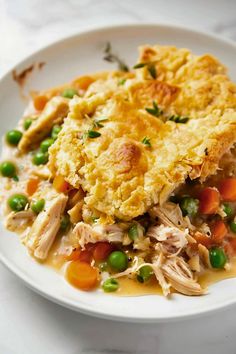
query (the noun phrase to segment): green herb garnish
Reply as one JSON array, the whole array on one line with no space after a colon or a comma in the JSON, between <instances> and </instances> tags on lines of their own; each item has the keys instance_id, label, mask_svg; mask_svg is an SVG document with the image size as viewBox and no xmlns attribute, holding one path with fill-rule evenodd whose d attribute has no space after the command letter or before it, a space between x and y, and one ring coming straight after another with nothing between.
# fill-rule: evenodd
<instances>
[{"instance_id":1,"label":"green herb garnish","mask_svg":"<svg viewBox=\"0 0 236 354\"><path fill-rule=\"evenodd\" d=\"M95 128L96 127L103 127L104 125L99 122L105 121L108 119L105 117L100 117L95 119L94 120L93 124Z\"/></svg>"},{"instance_id":2,"label":"green herb garnish","mask_svg":"<svg viewBox=\"0 0 236 354\"><path fill-rule=\"evenodd\" d=\"M152 78L155 79L157 78L157 74L155 66L152 64L151 64L147 66L147 69Z\"/></svg>"},{"instance_id":3,"label":"green herb garnish","mask_svg":"<svg viewBox=\"0 0 236 354\"><path fill-rule=\"evenodd\" d=\"M146 137L144 137L142 141L143 144L149 147L151 147L150 139Z\"/></svg>"},{"instance_id":4,"label":"green herb garnish","mask_svg":"<svg viewBox=\"0 0 236 354\"><path fill-rule=\"evenodd\" d=\"M123 78L124 79L120 79L118 82L118 86L120 86L124 85L127 79Z\"/></svg>"},{"instance_id":5,"label":"green herb garnish","mask_svg":"<svg viewBox=\"0 0 236 354\"><path fill-rule=\"evenodd\" d=\"M156 67L155 67L154 63L146 62L148 63L138 63L132 67L134 68L132 69L137 69L142 68L146 66L149 73L153 79L156 79L157 77Z\"/></svg>"},{"instance_id":6,"label":"green herb garnish","mask_svg":"<svg viewBox=\"0 0 236 354\"><path fill-rule=\"evenodd\" d=\"M132 69L137 69L142 68L148 64L149 63L138 63L132 67L134 68Z\"/></svg>"},{"instance_id":7,"label":"green herb garnish","mask_svg":"<svg viewBox=\"0 0 236 354\"><path fill-rule=\"evenodd\" d=\"M176 123L180 123L184 124L188 122L189 121L189 117L182 117L178 115L172 115L169 119L170 121L174 121Z\"/></svg>"},{"instance_id":8,"label":"green herb garnish","mask_svg":"<svg viewBox=\"0 0 236 354\"><path fill-rule=\"evenodd\" d=\"M93 130L89 130L87 133L87 136L90 138L96 138L102 135L101 134L101 133L98 132Z\"/></svg>"},{"instance_id":9,"label":"green herb garnish","mask_svg":"<svg viewBox=\"0 0 236 354\"><path fill-rule=\"evenodd\" d=\"M103 59L109 62L113 63L117 63L118 65L119 70L126 72L130 71L129 70L129 68L124 62L124 61L119 58L116 54L112 53L112 49L111 44L109 41L106 45L105 49L104 51L105 55Z\"/></svg>"},{"instance_id":10,"label":"green herb garnish","mask_svg":"<svg viewBox=\"0 0 236 354\"><path fill-rule=\"evenodd\" d=\"M153 108L145 108L146 111L150 114L156 117L159 117L163 112L164 111L160 109L155 101L153 101Z\"/></svg>"}]
</instances>

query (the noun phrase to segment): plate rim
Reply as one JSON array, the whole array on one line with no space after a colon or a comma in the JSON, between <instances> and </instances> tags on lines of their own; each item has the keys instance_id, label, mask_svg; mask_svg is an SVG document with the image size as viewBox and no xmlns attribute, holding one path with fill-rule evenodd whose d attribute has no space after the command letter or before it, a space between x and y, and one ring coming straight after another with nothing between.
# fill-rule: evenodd
<instances>
[{"instance_id":1,"label":"plate rim","mask_svg":"<svg viewBox=\"0 0 236 354\"><path fill-rule=\"evenodd\" d=\"M29 288L45 298L51 301L69 309L84 314L100 318L124 322L147 323L161 323L172 322L180 320L186 320L191 318L195 318L228 308L236 304L236 299L233 298L219 304L213 305L207 309L199 310L193 309L184 314L168 315L169 316L163 315L153 318L142 316L132 317L121 314L122 315L117 315L105 312L98 309L91 309L91 307L78 302L79 306L77 306L74 302L51 293L51 291L41 289L35 280L30 279L4 256L0 251L0 262ZM25 62L30 60L33 56L38 55L42 52L52 47L76 38L99 33L110 30L128 29L137 27L146 29L155 27L161 29L182 30L194 35L200 35L210 40L214 40L230 46L236 51L236 43L232 40L208 31L199 30L186 26L174 24L162 23L141 23L135 22L133 23L124 23L116 25L96 26L89 29L81 29L72 34L67 35L56 40L51 41L45 45L23 57L0 75L0 85L12 72L12 70L24 65Z\"/></svg>"}]
</instances>

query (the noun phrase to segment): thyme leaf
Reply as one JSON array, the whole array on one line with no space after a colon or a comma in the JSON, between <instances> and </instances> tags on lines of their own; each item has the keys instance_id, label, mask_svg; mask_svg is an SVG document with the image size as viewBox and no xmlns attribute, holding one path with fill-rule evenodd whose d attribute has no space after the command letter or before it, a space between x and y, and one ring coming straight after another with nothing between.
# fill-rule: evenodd
<instances>
[{"instance_id":1,"label":"thyme leaf","mask_svg":"<svg viewBox=\"0 0 236 354\"><path fill-rule=\"evenodd\" d=\"M87 133L87 136L90 138L96 138L101 136L101 133L98 132L93 130L89 130Z\"/></svg>"},{"instance_id":2,"label":"thyme leaf","mask_svg":"<svg viewBox=\"0 0 236 354\"><path fill-rule=\"evenodd\" d=\"M140 62L142 63L138 63L132 67L134 68L132 69L137 69L142 68L146 66L149 73L153 79L156 79L157 78L157 74L155 64L152 62L148 62L144 63Z\"/></svg>"},{"instance_id":3,"label":"thyme leaf","mask_svg":"<svg viewBox=\"0 0 236 354\"><path fill-rule=\"evenodd\" d=\"M148 147L151 147L151 143L149 138L145 137L144 137L142 141L142 143Z\"/></svg>"},{"instance_id":4,"label":"thyme leaf","mask_svg":"<svg viewBox=\"0 0 236 354\"><path fill-rule=\"evenodd\" d=\"M114 54L112 51L111 43L109 42L108 41L104 50L105 57L104 55L103 59L106 61L112 63L117 63L118 65L119 70L126 72L130 71L129 70L129 68L124 61L119 58L118 55Z\"/></svg>"},{"instance_id":5,"label":"thyme leaf","mask_svg":"<svg viewBox=\"0 0 236 354\"><path fill-rule=\"evenodd\" d=\"M97 128L100 127L104 127L104 125L100 123L103 121L105 121L108 119L105 117L101 117L94 119L93 126L93 127Z\"/></svg>"},{"instance_id":6,"label":"thyme leaf","mask_svg":"<svg viewBox=\"0 0 236 354\"><path fill-rule=\"evenodd\" d=\"M149 73L153 79L156 79L157 77L156 66L155 68L154 64L149 64L147 68Z\"/></svg>"},{"instance_id":7,"label":"thyme leaf","mask_svg":"<svg viewBox=\"0 0 236 354\"><path fill-rule=\"evenodd\" d=\"M124 79L120 79L118 82L118 86L124 85L127 79L123 78Z\"/></svg>"},{"instance_id":8,"label":"thyme leaf","mask_svg":"<svg viewBox=\"0 0 236 354\"><path fill-rule=\"evenodd\" d=\"M137 69L142 68L148 64L149 63L138 63L132 67L134 68L132 69Z\"/></svg>"},{"instance_id":9,"label":"thyme leaf","mask_svg":"<svg viewBox=\"0 0 236 354\"><path fill-rule=\"evenodd\" d=\"M169 119L170 121L174 121L175 123L179 123L184 124L188 122L190 118L188 117L182 117L178 115L172 115Z\"/></svg>"},{"instance_id":10,"label":"thyme leaf","mask_svg":"<svg viewBox=\"0 0 236 354\"><path fill-rule=\"evenodd\" d=\"M159 117L163 112L164 111L160 109L155 101L153 101L153 108L145 108L146 111L150 114L156 117Z\"/></svg>"}]
</instances>

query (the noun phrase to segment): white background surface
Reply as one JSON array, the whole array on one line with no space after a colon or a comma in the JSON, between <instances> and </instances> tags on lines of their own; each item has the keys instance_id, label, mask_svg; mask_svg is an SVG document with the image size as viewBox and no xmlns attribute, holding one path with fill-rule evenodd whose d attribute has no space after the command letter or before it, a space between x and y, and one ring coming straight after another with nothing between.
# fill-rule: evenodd
<instances>
[{"instance_id":1,"label":"white background surface","mask_svg":"<svg viewBox=\"0 0 236 354\"><path fill-rule=\"evenodd\" d=\"M40 297L27 288L0 264L0 354L81 354L109 353L172 354L186 353L197 354L236 354L236 338L235 334L236 320L236 307L203 318L168 324L151 325L119 323L92 318L78 314L54 304ZM0 0L0 76L23 57L52 41L84 29L113 24L139 22L153 22L179 24L199 29L211 31L236 40L236 0L200 0L196 1L180 0L173 1L145 0L64 0L60 1L52 0Z\"/></svg>"}]
</instances>

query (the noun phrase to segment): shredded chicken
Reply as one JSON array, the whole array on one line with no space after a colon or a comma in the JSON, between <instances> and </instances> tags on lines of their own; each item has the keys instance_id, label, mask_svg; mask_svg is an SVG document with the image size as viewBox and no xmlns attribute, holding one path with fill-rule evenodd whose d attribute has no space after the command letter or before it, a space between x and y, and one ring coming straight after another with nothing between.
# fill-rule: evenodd
<instances>
[{"instance_id":1,"label":"shredded chicken","mask_svg":"<svg viewBox=\"0 0 236 354\"><path fill-rule=\"evenodd\" d=\"M51 196L47 195L46 201L45 208L37 217L32 226L27 236L23 241L35 258L42 260L46 259L49 251L53 243L57 233L60 227L60 220L65 208L68 197L63 194L57 194L53 193Z\"/></svg>"},{"instance_id":2,"label":"shredded chicken","mask_svg":"<svg viewBox=\"0 0 236 354\"><path fill-rule=\"evenodd\" d=\"M200 262L200 258L198 254L193 255L190 259L189 258L188 264L191 270L196 272L200 272L201 268Z\"/></svg>"},{"instance_id":3,"label":"shredded chicken","mask_svg":"<svg viewBox=\"0 0 236 354\"><path fill-rule=\"evenodd\" d=\"M162 269L163 263L165 262L165 258L162 252L161 254L157 255L153 261L153 263L146 263L142 265L148 265L152 268L157 280L159 283L162 289L164 296L168 296L170 293L170 288L171 286L167 281L164 276Z\"/></svg>"},{"instance_id":4,"label":"shredded chicken","mask_svg":"<svg viewBox=\"0 0 236 354\"><path fill-rule=\"evenodd\" d=\"M123 238L123 230L117 225L99 225L99 224L92 227L92 226L83 222L82 222L77 223L77 224L73 230L74 235L77 236L79 246L80 245L83 249L87 243L95 243L101 241L118 242L122 242Z\"/></svg>"},{"instance_id":5,"label":"shredded chicken","mask_svg":"<svg viewBox=\"0 0 236 354\"><path fill-rule=\"evenodd\" d=\"M7 215L5 222L5 226L8 230L13 231L17 231L29 223L29 221L31 221L34 219L35 215L31 209L27 209L29 210L25 210L18 212L11 212L11 213Z\"/></svg>"},{"instance_id":6,"label":"shredded chicken","mask_svg":"<svg viewBox=\"0 0 236 354\"><path fill-rule=\"evenodd\" d=\"M202 244L198 244L198 250L200 258L202 261L205 267L211 269L211 265L209 256L209 252L207 248L203 245Z\"/></svg>"},{"instance_id":7,"label":"shredded chicken","mask_svg":"<svg viewBox=\"0 0 236 354\"><path fill-rule=\"evenodd\" d=\"M180 253L182 249L186 246L188 242L186 238L188 234L188 229L183 230L183 231L177 228L177 227L170 226L166 226L162 225L157 225L149 228L147 234L147 236L155 239L159 242L161 242L161 245L164 253L169 253L173 255L171 256L175 256Z\"/></svg>"},{"instance_id":8,"label":"shredded chicken","mask_svg":"<svg viewBox=\"0 0 236 354\"><path fill-rule=\"evenodd\" d=\"M153 217L157 216L159 218L160 222L167 226L175 227L184 229L187 228L192 230L194 227L191 223L188 217L183 217L182 212L178 204L177 204L170 202L166 202L161 206L157 206L153 207L150 213L151 216Z\"/></svg>"},{"instance_id":9,"label":"shredded chicken","mask_svg":"<svg viewBox=\"0 0 236 354\"><path fill-rule=\"evenodd\" d=\"M136 273L136 272L139 268L139 261L140 263L139 257L137 257L135 256L133 261L133 265L125 270L125 271L115 274L112 275L113 278L117 278L125 276L130 276L132 274Z\"/></svg>"},{"instance_id":10,"label":"shredded chicken","mask_svg":"<svg viewBox=\"0 0 236 354\"><path fill-rule=\"evenodd\" d=\"M166 259L166 260L162 267L163 273L170 283L172 287L181 293L187 295L191 296L196 295L201 295L205 293L205 290L201 288L200 284L198 284L194 278L192 273L188 265L182 257L178 257L170 258Z\"/></svg>"},{"instance_id":11,"label":"shredded chicken","mask_svg":"<svg viewBox=\"0 0 236 354\"><path fill-rule=\"evenodd\" d=\"M67 116L69 110L68 99L59 96L57 97L53 97L46 105L44 109L37 120L34 121L28 130L24 133L22 138L18 146L18 147L21 152L25 152L37 143L41 141L45 137L49 134L54 124L62 123L63 119Z\"/></svg>"}]
</instances>

